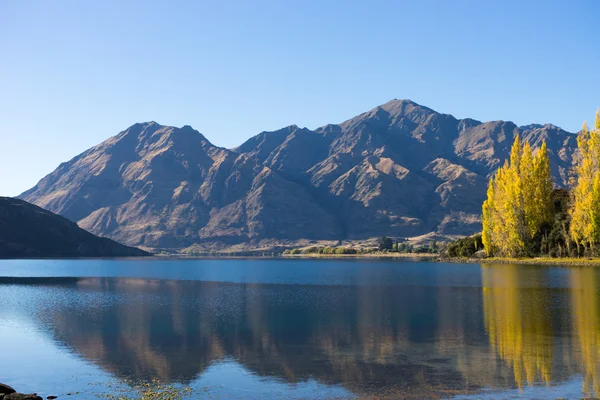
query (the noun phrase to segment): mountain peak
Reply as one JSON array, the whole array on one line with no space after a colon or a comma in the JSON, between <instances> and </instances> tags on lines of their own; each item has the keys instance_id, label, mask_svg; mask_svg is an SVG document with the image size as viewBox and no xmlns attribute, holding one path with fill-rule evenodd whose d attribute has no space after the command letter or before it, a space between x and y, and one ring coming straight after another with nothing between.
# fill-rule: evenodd
<instances>
[{"instance_id":1,"label":"mountain peak","mask_svg":"<svg viewBox=\"0 0 600 400\"><path fill-rule=\"evenodd\" d=\"M421 105L409 99L397 99L395 98L381 105L381 107L396 105L402 104L415 106L422 107Z\"/></svg>"},{"instance_id":2,"label":"mountain peak","mask_svg":"<svg viewBox=\"0 0 600 400\"><path fill-rule=\"evenodd\" d=\"M454 117L439 113L429 108L407 99L395 99L374 108L367 112L361 114L339 124L343 131L351 130L358 125L375 123L380 127L386 126L397 123L405 119L412 121L419 124L428 119L433 115L449 117L455 121ZM321 127L320 131L325 131Z\"/></svg>"},{"instance_id":3,"label":"mountain peak","mask_svg":"<svg viewBox=\"0 0 600 400\"><path fill-rule=\"evenodd\" d=\"M549 123L543 124L537 124L533 123L533 124L524 125L519 127L520 129L525 131L526 130L542 129L557 130L561 130L563 129L555 125Z\"/></svg>"},{"instance_id":4,"label":"mountain peak","mask_svg":"<svg viewBox=\"0 0 600 400\"><path fill-rule=\"evenodd\" d=\"M388 112L393 115L404 114L412 112L425 113L436 113L435 111L427 107L421 105L411 100L407 99L393 99L378 107Z\"/></svg>"},{"instance_id":5,"label":"mountain peak","mask_svg":"<svg viewBox=\"0 0 600 400\"><path fill-rule=\"evenodd\" d=\"M114 139L121 142L125 141L132 145L136 143L157 142L162 138L164 139L168 137L186 141L193 140L198 140L205 145L213 145L201 133L189 125L185 125L180 128L166 125L162 125L154 121L149 121L134 124L106 142L110 142Z\"/></svg>"},{"instance_id":6,"label":"mountain peak","mask_svg":"<svg viewBox=\"0 0 600 400\"><path fill-rule=\"evenodd\" d=\"M143 122L139 122L135 123L125 130L128 130L134 128L146 128L152 126L163 126L154 121L147 121Z\"/></svg>"}]
</instances>

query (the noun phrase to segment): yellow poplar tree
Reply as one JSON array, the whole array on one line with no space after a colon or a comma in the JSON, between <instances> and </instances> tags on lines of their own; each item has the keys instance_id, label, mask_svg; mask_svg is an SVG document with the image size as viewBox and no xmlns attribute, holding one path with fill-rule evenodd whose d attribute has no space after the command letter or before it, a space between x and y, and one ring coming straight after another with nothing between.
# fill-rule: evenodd
<instances>
[{"instance_id":1,"label":"yellow poplar tree","mask_svg":"<svg viewBox=\"0 0 600 400\"><path fill-rule=\"evenodd\" d=\"M594 253L600 238L600 126L600 109L596 114L595 129L590 130L585 122L577 140L579 152L579 158L574 168L575 180L572 192L572 205L569 212L571 217L570 236L576 244L579 251L580 245Z\"/></svg>"},{"instance_id":2,"label":"yellow poplar tree","mask_svg":"<svg viewBox=\"0 0 600 400\"><path fill-rule=\"evenodd\" d=\"M513 257L524 255L527 245L545 223L549 223L552 216L552 209L551 192L553 187L547 150L545 142L535 155L529 143L522 144L521 139L517 136L511 149L510 161L507 160L490 181L486 199L482 208L482 239L486 252L490 255L497 255Z\"/></svg>"},{"instance_id":3,"label":"yellow poplar tree","mask_svg":"<svg viewBox=\"0 0 600 400\"><path fill-rule=\"evenodd\" d=\"M494 215L495 209L494 198L495 200L495 184L493 176L489 182L487 193L487 197L483 204L482 209L482 242L486 251L490 254L494 252L492 238L494 235L494 225L493 225L495 217Z\"/></svg>"},{"instance_id":4,"label":"yellow poplar tree","mask_svg":"<svg viewBox=\"0 0 600 400\"><path fill-rule=\"evenodd\" d=\"M551 223L553 216L553 205L551 201L553 186L549 158L546 144L544 141L541 147L533 159L533 174L532 181L535 185L530 188L533 194L533 201L532 216L539 229L539 226L545 223Z\"/></svg>"},{"instance_id":5,"label":"yellow poplar tree","mask_svg":"<svg viewBox=\"0 0 600 400\"><path fill-rule=\"evenodd\" d=\"M537 208L535 192L532 187L527 187L522 191L523 201L523 209L525 220L525 225L526 232L523 232L527 239L534 236L539 226L539 222L537 216ZM522 182L531 182L535 175L535 170L533 152L528 141L524 143L520 165L520 178Z\"/></svg>"}]
</instances>

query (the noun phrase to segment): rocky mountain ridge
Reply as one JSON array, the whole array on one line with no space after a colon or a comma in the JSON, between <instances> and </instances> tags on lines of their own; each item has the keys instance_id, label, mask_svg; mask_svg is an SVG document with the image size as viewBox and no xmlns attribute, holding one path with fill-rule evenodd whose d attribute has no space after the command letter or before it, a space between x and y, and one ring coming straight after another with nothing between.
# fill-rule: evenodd
<instances>
[{"instance_id":1,"label":"rocky mountain ridge","mask_svg":"<svg viewBox=\"0 0 600 400\"><path fill-rule=\"evenodd\" d=\"M152 122L137 124L63 164L20 197L72 220L93 233L113 238L127 244L157 249L183 249L193 245L207 248L242 247L246 248L318 240L357 240L384 235L399 237L417 236L431 232L450 235L474 233L480 228L480 210L488 178L507 158L515 135L519 134L536 148L546 140L550 154L553 174L557 185L565 185L576 147L576 135L549 124L520 126L504 121L482 122L439 113L408 100L394 100L344 122L311 130L293 125L273 132L261 132L236 148L229 150L212 145L202 134L188 126L180 128L165 126Z\"/></svg>"}]
</instances>

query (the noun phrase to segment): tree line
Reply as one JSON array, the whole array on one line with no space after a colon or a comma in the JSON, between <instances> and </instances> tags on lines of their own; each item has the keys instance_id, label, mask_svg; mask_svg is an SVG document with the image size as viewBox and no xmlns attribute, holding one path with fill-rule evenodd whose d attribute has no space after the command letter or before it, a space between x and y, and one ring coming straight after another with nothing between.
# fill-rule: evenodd
<instances>
[{"instance_id":1,"label":"tree line","mask_svg":"<svg viewBox=\"0 0 600 400\"><path fill-rule=\"evenodd\" d=\"M385 252L412 253L439 253L440 247L437 242L438 241L433 240L427 244L416 245L409 243L408 239L402 237L400 240L391 238L386 236L384 236L378 239L378 250Z\"/></svg>"},{"instance_id":2,"label":"tree line","mask_svg":"<svg viewBox=\"0 0 600 400\"><path fill-rule=\"evenodd\" d=\"M600 234L600 110L596 115L595 128L590 130L585 123L577 139L579 153L576 158L569 184L570 191L553 188L548 152L545 142L535 153L528 142L524 142L517 135L511 149L510 157L502 167L498 169L489 182L486 199L482 207L482 233L481 238L485 251L489 256L510 257L526 257L545 255L562 257L571 256L595 256L599 254Z\"/></svg>"},{"instance_id":3,"label":"tree line","mask_svg":"<svg viewBox=\"0 0 600 400\"><path fill-rule=\"evenodd\" d=\"M417 245L410 244L406 238L396 239L385 236L381 236L377 242L377 247L360 248L317 246L302 248L287 249L282 253L294 255L307 254L357 254L390 253L396 252L399 253L438 253L442 247L434 240L427 244Z\"/></svg>"}]
</instances>

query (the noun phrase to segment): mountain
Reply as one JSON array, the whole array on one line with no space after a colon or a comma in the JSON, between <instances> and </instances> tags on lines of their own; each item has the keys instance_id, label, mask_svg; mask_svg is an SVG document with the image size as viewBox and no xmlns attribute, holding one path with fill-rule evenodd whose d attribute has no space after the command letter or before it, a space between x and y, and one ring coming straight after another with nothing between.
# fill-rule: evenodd
<instances>
[{"instance_id":1,"label":"mountain","mask_svg":"<svg viewBox=\"0 0 600 400\"><path fill-rule=\"evenodd\" d=\"M110 239L98 237L80 228L74 223L65 218L18 199L4 197L0 197L0 258L20 258L31 257L35 258L66 257L103 257L148 256L148 253L139 249L125 246Z\"/></svg>"},{"instance_id":2,"label":"mountain","mask_svg":"<svg viewBox=\"0 0 600 400\"><path fill-rule=\"evenodd\" d=\"M471 119L457 119L407 100L394 100L344 122L311 130L293 125L273 132L262 132L232 150L214 146L201 134L188 126L177 128L150 122L135 125L63 164L19 197L73 220L91 232L133 245L159 249L182 249L193 245L222 247L280 245L312 240L355 240L384 235L406 237L435 232L442 234L470 234L480 229L480 210L489 176L507 159L515 135L520 135L536 147L547 141L555 183L565 186L576 147L576 135L552 125L530 125L520 127L511 122L499 121L482 122Z\"/></svg>"}]
</instances>

